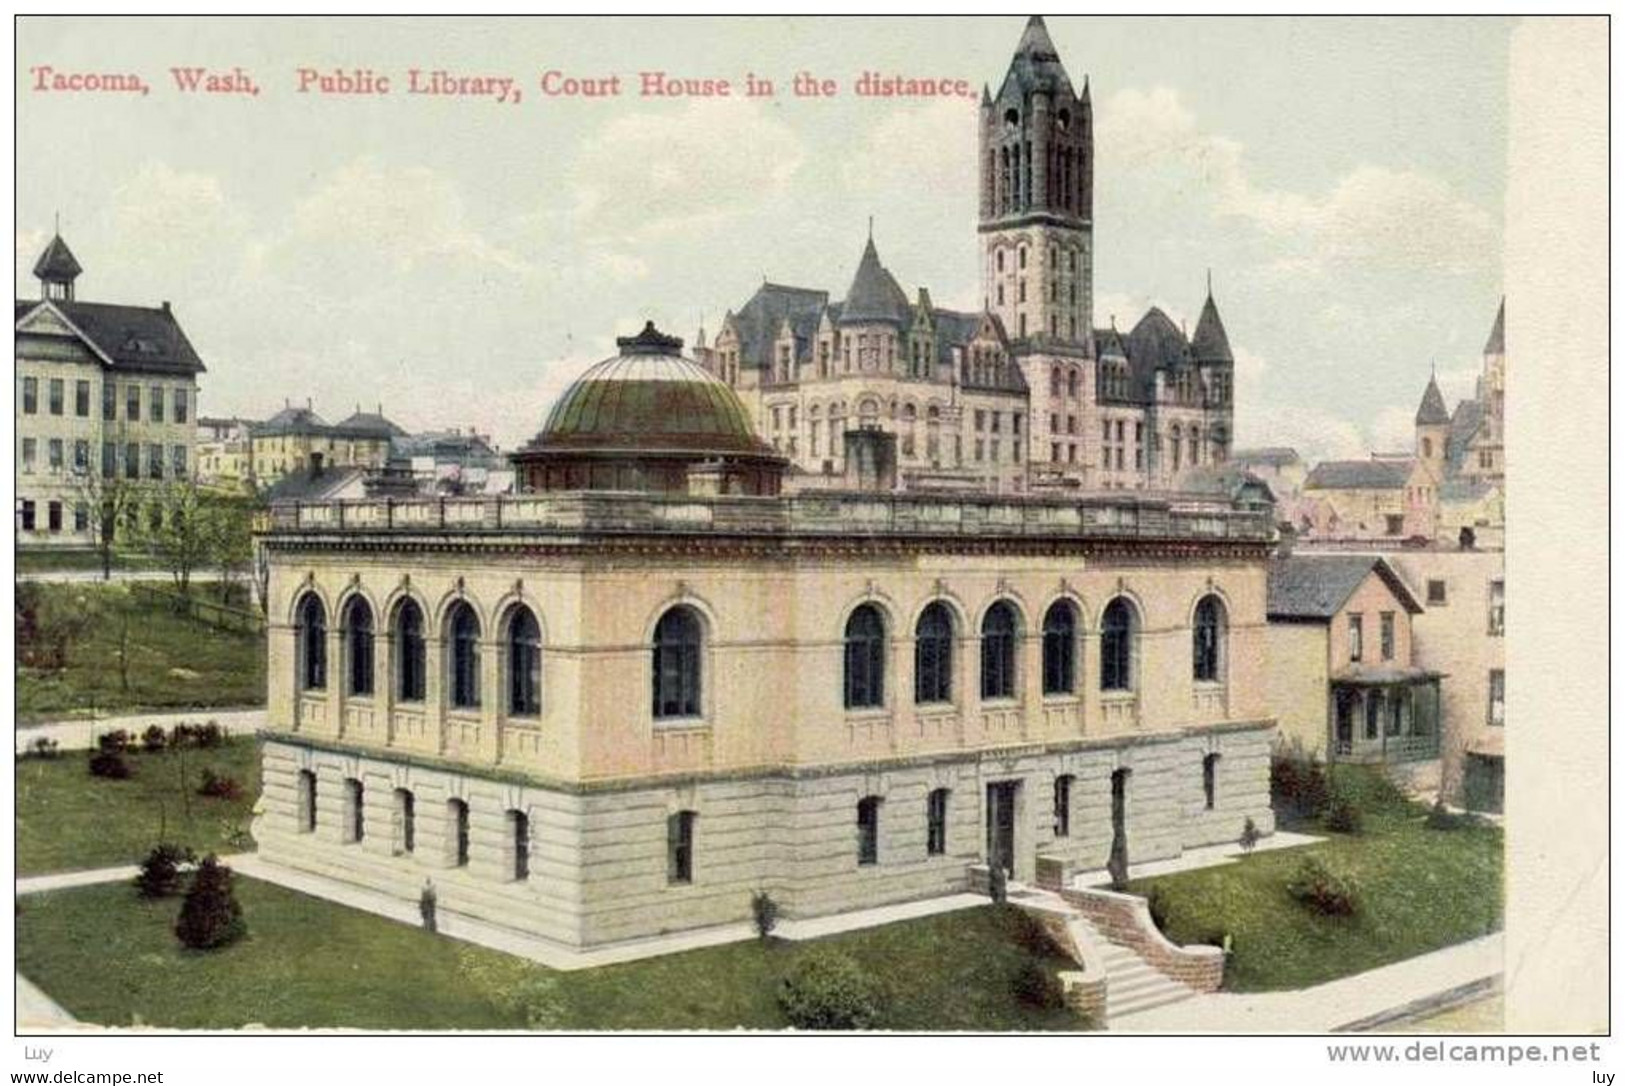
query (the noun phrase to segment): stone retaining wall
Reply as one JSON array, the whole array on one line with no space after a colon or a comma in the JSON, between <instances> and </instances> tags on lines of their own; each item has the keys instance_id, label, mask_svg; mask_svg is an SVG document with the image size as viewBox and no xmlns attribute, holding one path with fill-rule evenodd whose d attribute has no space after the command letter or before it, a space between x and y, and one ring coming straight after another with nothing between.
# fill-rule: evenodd
<instances>
[{"instance_id":1,"label":"stone retaining wall","mask_svg":"<svg viewBox=\"0 0 1625 1086\"><path fill-rule=\"evenodd\" d=\"M1160 972L1200 992L1216 992L1223 983L1224 954L1221 948L1203 945L1179 946L1169 941L1153 923L1146 900L1133 895L1098 889L1063 889L1060 896L1093 924L1110 941L1133 950Z\"/></svg>"}]
</instances>

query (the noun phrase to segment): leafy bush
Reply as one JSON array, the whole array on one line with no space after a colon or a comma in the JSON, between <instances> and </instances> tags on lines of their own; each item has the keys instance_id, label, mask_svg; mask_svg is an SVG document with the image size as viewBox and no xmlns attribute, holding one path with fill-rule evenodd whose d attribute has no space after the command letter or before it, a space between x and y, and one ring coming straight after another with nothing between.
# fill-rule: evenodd
<instances>
[{"instance_id":1,"label":"leafy bush","mask_svg":"<svg viewBox=\"0 0 1625 1086\"><path fill-rule=\"evenodd\" d=\"M169 734L168 745L172 748L182 748L194 745L194 726L185 722L181 722L172 727Z\"/></svg>"},{"instance_id":2,"label":"leafy bush","mask_svg":"<svg viewBox=\"0 0 1625 1086\"><path fill-rule=\"evenodd\" d=\"M36 737L28 746L27 751L29 756L44 759L55 759L59 753L59 744L57 740L44 736Z\"/></svg>"},{"instance_id":3,"label":"leafy bush","mask_svg":"<svg viewBox=\"0 0 1625 1086\"><path fill-rule=\"evenodd\" d=\"M1363 832L1364 822L1362 811L1353 798L1344 791L1338 790L1333 792L1322 821L1326 828L1332 832L1353 835Z\"/></svg>"},{"instance_id":4,"label":"leafy bush","mask_svg":"<svg viewBox=\"0 0 1625 1086\"><path fill-rule=\"evenodd\" d=\"M1238 841L1239 846L1244 853L1252 853L1262 836L1253 819L1249 816L1245 821L1244 826Z\"/></svg>"},{"instance_id":5,"label":"leafy bush","mask_svg":"<svg viewBox=\"0 0 1625 1086\"><path fill-rule=\"evenodd\" d=\"M1011 990L1017 1001L1027 1006L1039 1009L1056 1009L1065 1005L1064 986L1058 977L1049 970L1037 958L1029 957L1021 962L1011 979Z\"/></svg>"},{"instance_id":6,"label":"leafy bush","mask_svg":"<svg viewBox=\"0 0 1625 1086\"><path fill-rule=\"evenodd\" d=\"M1286 888L1293 898L1323 916L1353 916L1359 909L1358 893L1351 881L1330 869L1316 857L1306 857L1299 864Z\"/></svg>"},{"instance_id":7,"label":"leafy bush","mask_svg":"<svg viewBox=\"0 0 1625 1086\"><path fill-rule=\"evenodd\" d=\"M115 780L129 779L133 774L132 769L121 753L109 751L102 751L91 756L88 763L89 772L92 776Z\"/></svg>"},{"instance_id":8,"label":"leafy bush","mask_svg":"<svg viewBox=\"0 0 1625 1086\"><path fill-rule=\"evenodd\" d=\"M754 923L759 938L764 941L770 938L777 922L779 908L776 902L766 890L759 890L752 894L751 905Z\"/></svg>"},{"instance_id":9,"label":"leafy bush","mask_svg":"<svg viewBox=\"0 0 1625 1086\"><path fill-rule=\"evenodd\" d=\"M883 1005L883 992L875 978L849 956L827 949L814 949L800 956L780 982L778 1002L792 1027L808 1030L860 1030L874 1028L879 1022Z\"/></svg>"},{"instance_id":10,"label":"leafy bush","mask_svg":"<svg viewBox=\"0 0 1625 1086\"><path fill-rule=\"evenodd\" d=\"M211 720L194 730L194 740L197 746L202 749L212 749L220 747L226 738L223 728L216 722Z\"/></svg>"},{"instance_id":11,"label":"leafy bush","mask_svg":"<svg viewBox=\"0 0 1625 1086\"><path fill-rule=\"evenodd\" d=\"M143 731L141 739L144 750L150 754L162 753L167 744L167 732L160 726L154 723Z\"/></svg>"},{"instance_id":12,"label":"leafy bush","mask_svg":"<svg viewBox=\"0 0 1625 1086\"><path fill-rule=\"evenodd\" d=\"M1330 785L1326 770L1318 755L1304 750L1301 741L1294 739L1290 745L1278 743L1272 748L1270 770L1271 803L1274 808L1300 819L1314 818L1324 812L1330 799Z\"/></svg>"},{"instance_id":13,"label":"leafy bush","mask_svg":"<svg viewBox=\"0 0 1625 1086\"><path fill-rule=\"evenodd\" d=\"M205 768L202 772L202 776L198 794L204 797L222 799L238 799L242 794L242 788L238 781L229 775L217 774L211 769Z\"/></svg>"},{"instance_id":14,"label":"leafy bush","mask_svg":"<svg viewBox=\"0 0 1625 1086\"><path fill-rule=\"evenodd\" d=\"M181 866L192 862L196 859L190 848L171 844L159 844L150 851L140 866L140 870L135 880L135 886L142 897L157 898L172 896L180 891L182 881Z\"/></svg>"},{"instance_id":15,"label":"leafy bush","mask_svg":"<svg viewBox=\"0 0 1625 1086\"><path fill-rule=\"evenodd\" d=\"M131 738L128 732L123 729L119 729L97 736L97 748L100 753L122 754L128 752L131 746Z\"/></svg>"},{"instance_id":16,"label":"leafy bush","mask_svg":"<svg viewBox=\"0 0 1625 1086\"><path fill-rule=\"evenodd\" d=\"M231 943L246 933L246 925L233 889L231 868L219 864L214 854L209 854L197 868L174 929L177 936L186 946L201 950L215 949Z\"/></svg>"},{"instance_id":17,"label":"leafy bush","mask_svg":"<svg viewBox=\"0 0 1625 1086\"><path fill-rule=\"evenodd\" d=\"M1003 910L1009 914L1013 940L1015 944L1032 956L1041 957L1060 953L1047 928L1035 917L1024 909L1014 906L1005 906Z\"/></svg>"}]
</instances>

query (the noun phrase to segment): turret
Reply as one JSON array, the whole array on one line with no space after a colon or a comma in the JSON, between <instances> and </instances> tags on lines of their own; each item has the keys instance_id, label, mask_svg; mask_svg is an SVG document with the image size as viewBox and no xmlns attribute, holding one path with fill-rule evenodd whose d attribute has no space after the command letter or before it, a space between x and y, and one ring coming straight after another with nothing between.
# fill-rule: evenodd
<instances>
[{"instance_id":1,"label":"turret","mask_svg":"<svg viewBox=\"0 0 1625 1086\"><path fill-rule=\"evenodd\" d=\"M1436 480L1443 480L1450 425L1450 417L1435 376L1431 375L1415 417L1416 439L1416 455L1432 472Z\"/></svg>"},{"instance_id":2,"label":"turret","mask_svg":"<svg viewBox=\"0 0 1625 1086\"><path fill-rule=\"evenodd\" d=\"M55 234L34 265L33 273L41 282L41 298L72 301L74 295L74 282L83 269L59 233Z\"/></svg>"}]
</instances>

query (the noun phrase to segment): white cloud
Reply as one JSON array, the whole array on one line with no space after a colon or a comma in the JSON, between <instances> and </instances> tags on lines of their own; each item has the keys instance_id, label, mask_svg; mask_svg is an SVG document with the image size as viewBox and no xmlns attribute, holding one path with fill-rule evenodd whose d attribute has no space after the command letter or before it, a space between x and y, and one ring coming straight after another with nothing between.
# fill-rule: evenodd
<instances>
[{"instance_id":1,"label":"white cloud","mask_svg":"<svg viewBox=\"0 0 1625 1086\"><path fill-rule=\"evenodd\" d=\"M34 284L32 269L51 237L50 233L43 229L19 229L15 235L15 283L20 284Z\"/></svg>"},{"instance_id":2,"label":"white cloud","mask_svg":"<svg viewBox=\"0 0 1625 1086\"><path fill-rule=\"evenodd\" d=\"M976 192L977 135L975 102L948 97L922 105L901 106L887 111L841 165L840 178L847 187L862 192L890 195L897 190L916 195L923 187L939 190Z\"/></svg>"},{"instance_id":3,"label":"white cloud","mask_svg":"<svg viewBox=\"0 0 1625 1086\"><path fill-rule=\"evenodd\" d=\"M578 236L609 244L635 243L674 234L719 229L721 223L784 196L804 159L803 147L797 133L757 103L741 99L693 101L678 110L624 114L609 121L583 144L568 173L574 194L572 226Z\"/></svg>"}]
</instances>

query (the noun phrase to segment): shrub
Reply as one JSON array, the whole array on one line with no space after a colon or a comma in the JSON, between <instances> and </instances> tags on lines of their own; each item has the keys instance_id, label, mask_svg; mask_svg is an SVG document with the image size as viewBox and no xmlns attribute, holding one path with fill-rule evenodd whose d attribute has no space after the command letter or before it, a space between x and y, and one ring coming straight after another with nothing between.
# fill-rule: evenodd
<instances>
[{"instance_id":1,"label":"shrub","mask_svg":"<svg viewBox=\"0 0 1625 1086\"><path fill-rule=\"evenodd\" d=\"M194 729L194 739L197 746L203 749L212 749L221 746L225 739L225 733L221 726L216 722L212 720Z\"/></svg>"},{"instance_id":2,"label":"shrub","mask_svg":"<svg viewBox=\"0 0 1625 1086\"><path fill-rule=\"evenodd\" d=\"M181 909L175 928L176 935L186 946L201 950L214 949L231 943L247 932L241 908L234 894L231 868L219 864L214 854L209 854L197 868Z\"/></svg>"},{"instance_id":3,"label":"shrub","mask_svg":"<svg viewBox=\"0 0 1625 1086\"><path fill-rule=\"evenodd\" d=\"M131 767L120 752L102 751L91 756L88 763L89 772L93 776L115 780L129 779L133 774Z\"/></svg>"},{"instance_id":4,"label":"shrub","mask_svg":"<svg viewBox=\"0 0 1625 1086\"><path fill-rule=\"evenodd\" d=\"M131 741L129 733L122 728L97 736L97 750L102 753L119 754L125 753L130 749Z\"/></svg>"},{"instance_id":5,"label":"shrub","mask_svg":"<svg viewBox=\"0 0 1625 1086\"><path fill-rule=\"evenodd\" d=\"M1362 832L1364 819L1360 808L1350 796L1344 792L1338 791L1331 797L1323 819L1324 826L1330 831L1343 834L1356 835Z\"/></svg>"},{"instance_id":6,"label":"shrub","mask_svg":"<svg viewBox=\"0 0 1625 1086\"><path fill-rule=\"evenodd\" d=\"M777 903L767 891L759 890L752 893L751 904L754 923L759 939L765 941L769 939L776 925L779 911Z\"/></svg>"},{"instance_id":7,"label":"shrub","mask_svg":"<svg viewBox=\"0 0 1625 1086\"><path fill-rule=\"evenodd\" d=\"M181 748L194 745L194 739L195 729L191 724L183 722L173 726L170 731L168 743L171 748Z\"/></svg>"},{"instance_id":8,"label":"shrub","mask_svg":"<svg viewBox=\"0 0 1625 1086\"><path fill-rule=\"evenodd\" d=\"M1304 751L1301 741L1294 739L1290 745L1278 744L1271 750L1270 781L1272 807L1302 819L1313 818L1323 813L1330 798L1330 786L1325 766L1316 754Z\"/></svg>"},{"instance_id":9,"label":"shrub","mask_svg":"<svg viewBox=\"0 0 1625 1086\"><path fill-rule=\"evenodd\" d=\"M1332 871L1316 857L1306 857L1299 864L1286 888L1293 898L1323 916L1350 916L1358 911L1358 895L1354 886L1347 878Z\"/></svg>"},{"instance_id":10,"label":"shrub","mask_svg":"<svg viewBox=\"0 0 1625 1086\"><path fill-rule=\"evenodd\" d=\"M1475 821L1471 815L1451 811L1445 806L1442 794L1435 801L1429 810L1424 823L1428 829L1443 831L1455 831L1470 825Z\"/></svg>"},{"instance_id":11,"label":"shrub","mask_svg":"<svg viewBox=\"0 0 1625 1086\"><path fill-rule=\"evenodd\" d=\"M1253 819L1249 816L1245 821L1238 843L1244 853L1252 853L1262 836Z\"/></svg>"},{"instance_id":12,"label":"shrub","mask_svg":"<svg viewBox=\"0 0 1625 1086\"><path fill-rule=\"evenodd\" d=\"M989 868L989 891L990 897L995 904L1003 904L1007 900L1008 888L1008 877L1002 863L995 858Z\"/></svg>"},{"instance_id":13,"label":"shrub","mask_svg":"<svg viewBox=\"0 0 1625 1086\"><path fill-rule=\"evenodd\" d=\"M167 745L167 734L161 726L154 724L144 730L141 738L143 747L146 752L152 754L161 753Z\"/></svg>"},{"instance_id":14,"label":"shrub","mask_svg":"<svg viewBox=\"0 0 1625 1086\"><path fill-rule=\"evenodd\" d=\"M1168 910L1167 895L1160 885L1152 885L1145 897L1149 914L1153 923L1158 929L1166 934L1168 927Z\"/></svg>"},{"instance_id":15,"label":"shrub","mask_svg":"<svg viewBox=\"0 0 1625 1086\"><path fill-rule=\"evenodd\" d=\"M240 798L242 790L236 779L228 775L216 774L212 769L206 768L202 772L202 776L198 794L204 797L229 800Z\"/></svg>"},{"instance_id":16,"label":"shrub","mask_svg":"<svg viewBox=\"0 0 1625 1086\"><path fill-rule=\"evenodd\" d=\"M57 740L45 736L41 736L34 739L28 746L27 750L32 757L44 759L55 759L59 753L59 744Z\"/></svg>"},{"instance_id":17,"label":"shrub","mask_svg":"<svg viewBox=\"0 0 1625 1086\"><path fill-rule=\"evenodd\" d=\"M849 956L828 949L815 949L800 956L780 982L777 1001L793 1028L809 1030L860 1030L874 1028L880 1019L884 995L877 981Z\"/></svg>"},{"instance_id":18,"label":"shrub","mask_svg":"<svg viewBox=\"0 0 1625 1086\"><path fill-rule=\"evenodd\" d=\"M1024 909L1013 906L1007 906L1002 910L1009 914L1013 940L1015 944L1032 956L1041 957L1058 953L1058 949L1047 928L1035 917Z\"/></svg>"},{"instance_id":19,"label":"shrub","mask_svg":"<svg viewBox=\"0 0 1625 1086\"><path fill-rule=\"evenodd\" d=\"M1015 971L1011 979L1011 990L1017 1001L1027 1006L1039 1009L1055 1009L1065 1005L1064 986L1058 977L1049 970L1037 958L1029 957L1024 959Z\"/></svg>"},{"instance_id":20,"label":"shrub","mask_svg":"<svg viewBox=\"0 0 1625 1086\"><path fill-rule=\"evenodd\" d=\"M171 844L159 844L152 849L143 861L134 884L142 897L157 898L172 896L180 891L182 878L180 869L182 865L194 862L195 856L190 848Z\"/></svg>"}]
</instances>

